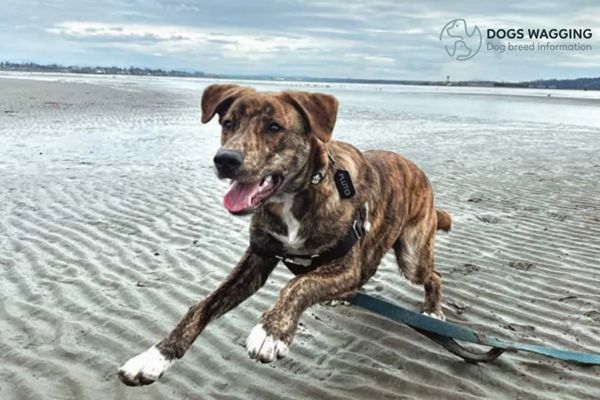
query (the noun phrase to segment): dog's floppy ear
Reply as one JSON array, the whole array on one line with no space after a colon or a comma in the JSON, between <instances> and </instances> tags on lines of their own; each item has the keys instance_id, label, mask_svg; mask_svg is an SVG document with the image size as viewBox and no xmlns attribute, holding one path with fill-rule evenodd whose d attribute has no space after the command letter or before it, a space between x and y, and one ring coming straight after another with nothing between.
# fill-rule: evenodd
<instances>
[{"instance_id":1,"label":"dog's floppy ear","mask_svg":"<svg viewBox=\"0 0 600 400\"><path fill-rule=\"evenodd\" d=\"M283 93L295 107L296 107L309 126L310 130L314 133L317 138L323 142L328 142L331 138L332 133L335 125L338 107L338 102L336 98L330 95L320 93L298 92L291 91Z\"/></svg>"},{"instance_id":2,"label":"dog's floppy ear","mask_svg":"<svg viewBox=\"0 0 600 400\"><path fill-rule=\"evenodd\" d=\"M226 112L235 99L246 93L255 92L252 88L229 84L214 84L205 88L202 97L201 103L202 115L201 119L202 123L208 123L217 113L221 115Z\"/></svg>"}]
</instances>

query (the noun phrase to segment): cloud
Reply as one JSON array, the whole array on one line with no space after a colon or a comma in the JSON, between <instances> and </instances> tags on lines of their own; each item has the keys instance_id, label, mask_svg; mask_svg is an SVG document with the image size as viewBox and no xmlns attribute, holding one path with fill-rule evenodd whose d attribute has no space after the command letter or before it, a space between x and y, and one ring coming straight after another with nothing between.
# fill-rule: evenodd
<instances>
[{"instance_id":1,"label":"cloud","mask_svg":"<svg viewBox=\"0 0 600 400\"><path fill-rule=\"evenodd\" d=\"M237 47L259 52L270 52L274 49L283 47L292 50L304 47L327 45L309 38L296 35L278 35L254 34L238 35L212 32L194 27L135 24L114 24L95 22L70 21L57 24L46 30L50 33L65 36L73 40L90 40L99 39L103 41L111 40L116 42L123 41L129 41L137 39L141 41L168 42L187 42L190 46L203 45L211 42L221 44L228 50Z\"/></svg>"},{"instance_id":2,"label":"cloud","mask_svg":"<svg viewBox=\"0 0 600 400\"><path fill-rule=\"evenodd\" d=\"M156 54L163 56L170 54L189 54L213 52L232 59L243 59L251 61L258 61L265 60L284 54L315 53L349 45L347 41L296 34L265 34L256 32L245 34L237 34L211 31L194 27L139 24L116 24L93 22L70 21L57 24L46 30L51 34L60 36L72 41L85 41L109 43L141 53Z\"/></svg>"},{"instance_id":3,"label":"cloud","mask_svg":"<svg viewBox=\"0 0 600 400\"><path fill-rule=\"evenodd\" d=\"M136 25L132 25L126 26L93 22L63 22L46 29L46 32L57 35L61 35L71 40L92 40L120 42L129 42L133 41L144 42L179 41L191 40L191 36L180 28L175 28L159 26L154 27L150 26Z\"/></svg>"},{"instance_id":4,"label":"cloud","mask_svg":"<svg viewBox=\"0 0 600 400\"><path fill-rule=\"evenodd\" d=\"M451 2L428 1L401 3L391 0L374 0L367 2L344 0L293 0L244 2L239 0L107 0L100 2L89 0L45 0L29 4L14 0L3 0L0 4L0 54L8 60L98 65L112 64L199 70L218 73L370 78L443 80L448 74L454 79L524 80L545 77L569 77L598 74L600 60L592 56L600 55L600 8L595 1L562 2L555 0L484 2L474 0ZM594 29L593 52L581 55L576 53L503 55L482 52L467 62L455 62L447 56L439 39L440 30L449 20L462 18L481 27L586 27Z\"/></svg>"},{"instance_id":5,"label":"cloud","mask_svg":"<svg viewBox=\"0 0 600 400\"><path fill-rule=\"evenodd\" d=\"M597 68L600 64L600 54L591 54L579 53L573 55L570 60L563 61L559 61L559 65L571 68Z\"/></svg>"}]
</instances>

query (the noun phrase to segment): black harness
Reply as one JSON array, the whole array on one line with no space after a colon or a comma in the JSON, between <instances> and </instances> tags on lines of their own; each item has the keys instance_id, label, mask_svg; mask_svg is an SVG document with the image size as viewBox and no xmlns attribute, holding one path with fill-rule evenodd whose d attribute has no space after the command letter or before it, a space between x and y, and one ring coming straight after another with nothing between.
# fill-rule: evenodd
<instances>
[{"instance_id":1,"label":"black harness","mask_svg":"<svg viewBox=\"0 0 600 400\"><path fill-rule=\"evenodd\" d=\"M335 260L341 258L347 254L361 238L365 236L366 232L365 228L366 214L365 208L361 207L356 217L353 221L351 228L344 237L334 246L319 254L309 255L283 254L274 254L274 257L283 262L293 274L297 274L304 273Z\"/></svg>"},{"instance_id":2,"label":"black harness","mask_svg":"<svg viewBox=\"0 0 600 400\"><path fill-rule=\"evenodd\" d=\"M365 226L367 219L367 213L366 206L362 206L358 211L347 234L334 246L319 254L309 255L287 254L268 254L268 256L272 256L281 261L296 275L308 272L320 266L341 258L346 255L361 238L365 236L366 232ZM334 181L341 199L348 199L354 196L356 192L350 175L348 171L336 168L334 175ZM325 170L319 169L313 176L311 182L314 185L319 185L325 176ZM330 168L336 165L333 155L329 152ZM253 249L254 253L266 255L259 249Z\"/></svg>"}]
</instances>

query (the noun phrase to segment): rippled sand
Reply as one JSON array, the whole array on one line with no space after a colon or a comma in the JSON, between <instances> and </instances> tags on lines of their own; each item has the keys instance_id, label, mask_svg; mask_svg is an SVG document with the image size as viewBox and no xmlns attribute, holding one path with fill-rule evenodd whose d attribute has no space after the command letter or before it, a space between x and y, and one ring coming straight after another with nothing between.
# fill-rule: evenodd
<instances>
[{"instance_id":1,"label":"rippled sand","mask_svg":"<svg viewBox=\"0 0 600 400\"><path fill-rule=\"evenodd\" d=\"M183 79L42 77L0 80L0 399L180 399L187 398L248 399L374 399L419 398L594 399L600 394L600 367L583 367L527 354L506 354L493 364L468 365L409 328L353 308L316 306L305 313L289 357L271 365L257 364L248 359L243 344L248 333L291 275L281 266L257 295L207 328L183 360L177 364L156 384L142 388L126 388L115 376L118 365L162 338L194 301L206 295L226 276L247 244L247 219L230 217L220 204L225 185L215 179L210 163L219 141L216 124L199 125L199 97L205 81ZM382 148L399 151L419 164L434 182L438 206L454 215L454 230L438 237L437 267L444 279L444 309L450 320L505 338L600 353L600 127L582 118L560 124L554 99L489 99L489 108L479 116L437 114L435 107L405 110L406 94L343 86L326 88L342 100L336 136L363 148ZM391 256L386 258L368 289L407 307L419 308L423 290L402 280ZM490 118L489 112L508 107L521 109L534 103L543 112L531 120ZM563 99L559 106L566 118L587 108L598 111L598 102ZM464 96L445 94L450 108ZM408 95L428 105L417 93Z\"/></svg>"}]
</instances>

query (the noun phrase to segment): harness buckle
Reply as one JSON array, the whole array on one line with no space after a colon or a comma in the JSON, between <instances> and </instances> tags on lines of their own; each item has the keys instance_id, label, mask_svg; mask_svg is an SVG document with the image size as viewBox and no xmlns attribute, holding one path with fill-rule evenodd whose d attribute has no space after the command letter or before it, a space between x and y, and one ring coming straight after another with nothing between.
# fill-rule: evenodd
<instances>
[{"instance_id":1,"label":"harness buckle","mask_svg":"<svg viewBox=\"0 0 600 400\"><path fill-rule=\"evenodd\" d=\"M355 219L353 222L352 227L353 231L357 238L359 238L359 239L363 237L365 233L364 225L360 224L359 225L359 221Z\"/></svg>"},{"instance_id":2,"label":"harness buckle","mask_svg":"<svg viewBox=\"0 0 600 400\"><path fill-rule=\"evenodd\" d=\"M303 257L295 256L289 256L275 255L275 258L286 263L288 263L300 266L306 266L304 267L310 266L313 262L314 259L319 257L319 254L316 254L312 255Z\"/></svg>"}]
</instances>

